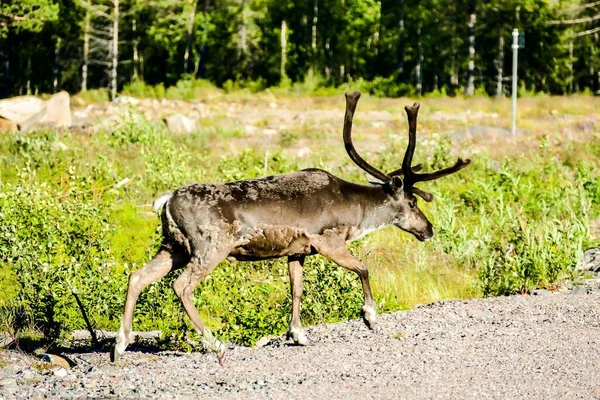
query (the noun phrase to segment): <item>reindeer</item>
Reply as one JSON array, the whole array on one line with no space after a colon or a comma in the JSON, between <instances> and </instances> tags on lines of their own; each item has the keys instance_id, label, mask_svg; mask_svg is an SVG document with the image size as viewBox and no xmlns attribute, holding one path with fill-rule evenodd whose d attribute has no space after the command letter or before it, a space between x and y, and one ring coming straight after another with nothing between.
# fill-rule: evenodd
<instances>
[{"instance_id":1,"label":"reindeer","mask_svg":"<svg viewBox=\"0 0 600 400\"><path fill-rule=\"evenodd\" d=\"M117 360L129 344L135 305L141 291L148 285L167 275L171 271L185 267L184 272L173 282L173 288L198 334L205 335L207 330L192 301L192 295L196 287L223 259L251 261L287 256L292 300L292 315L287 335L298 345L306 345L308 340L301 327L300 304L303 288L302 270L306 256L320 254L338 265L359 274L364 294L364 304L361 309L364 322L372 330L376 321L376 310L369 282L368 268L347 250L345 243L392 224L423 241L431 239L434 234L433 226L417 206L416 195L428 202L433 201L433 195L413 186L419 182L430 181L457 172L469 164L470 160L459 159L453 166L431 173L417 173L421 168L420 164L412 168L412 161L416 143L416 129L419 104L405 107L409 124L409 141L400 169L385 174L366 162L355 150L351 135L353 117L360 93L346 93L346 107L343 134L344 145L352 161L373 178L369 186L345 181L321 169L309 169L255 179L213 184L195 183L180 187L173 193L166 193L154 201L153 208L162 210L161 216L163 239L159 250L151 262L130 275L124 311L115 346L111 354L112 361ZM224 346L217 341L218 351L223 354Z\"/></svg>"}]
</instances>

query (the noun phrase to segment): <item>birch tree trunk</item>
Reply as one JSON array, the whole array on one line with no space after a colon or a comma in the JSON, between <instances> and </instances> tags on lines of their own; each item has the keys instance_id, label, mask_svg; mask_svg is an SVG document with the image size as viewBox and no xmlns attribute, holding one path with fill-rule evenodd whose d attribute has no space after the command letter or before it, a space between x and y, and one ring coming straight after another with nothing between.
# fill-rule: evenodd
<instances>
[{"instance_id":1,"label":"birch tree trunk","mask_svg":"<svg viewBox=\"0 0 600 400\"><path fill-rule=\"evenodd\" d=\"M472 3L470 12L468 26L468 30L469 34L468 39L469 49L468 47L469 57L467 73L467 85L465 94L471 97L474 93L474 80L475 58L475 32L476 14L475 5Z\"/></svg>"},{"instance_id":2,"label":"birch tree trunk","mask_svg":"<svg viewBox=\"0 0 600 400\"><path fill-rule=\"evenodd\" d=\"M416 78L416 90L419 97L422 95L422 65L423 59L422 48L422 44L421 27L419 26L417 30L417 64L415 72Z\"/></svg>"},{"instance_id":3,"label":"birch tree trunk","mask_svg":"<svg viewBox=\"0 0 600 400\"><path fill-rule=\"evenodd\" d=\"M311 52L312 57L311 64L309 68L309 76L313 76L314 72L314 65L316 61L317 57L317 35L318 13L319 8L318 5L318 0L314 0L313 7L313 16L311 30Z\"/></svg>"},{"instance_id":4,"label":"birch tree trunk","mask_svg":"<svg viewBox=\"0 0 600 400\"><path fill-rule=\"evenodd\" d=\"M281 45L281 53L280 76L280 80L283 84L287 79L286 69L287 55L287 24L285 20L282 20L281 27L281 39L280 37Z\"/></svg>"},{"instance_id":5,"label":"birch tree trunk","mask_svg":"<svg viewBox=\"0 0 600 400\"><path fill-rule=\"evenodd\" d=\"M594 42L590 43L590 49L589 66L589 70L590 82L589 80L590 89L593 93L594 89L594 81L595 77L594 64L595 48L593 43Z\"/></svg>"},{"instance_id":6,"label":"birch tree trunk","mask_svg":"<svg viewBox=\"0 0 600 400\"><path fill-rule=\"evenodd\" d=\"M114 5L113 14L112 43L112 50L111 55L112 55L110 87L111 99L113 102L116 98L117 92L117 81L118 51L119 25L119 0L113 0L113 7Z\"/></svg>"},{"instance_id":7,"label":"birch tree trunk","mask_svg":"<svg viewBox=\"0 0 600 400\"><path fill-rule=\"evenodd\" d=\"M192 41L194 32L194 25L196 13L197 4L196 0L189 0L192 7L187 23L186 36L186 42L184 56L184 66L183 71L185 75L188 71L188 64L191 48Z\"/></svg>"},{"instance_id":8,"label":"birch tree trunk","mask_svg":"<svg viewBox=\"0 0 600 400\"><path fill-rule=\"evenodd\" d=\"M404 54L404 29L405 31L404 22L404 1L400 0L399 5L400 11L398 24L399 28L398 43L398 67L397 71L399 76L403 73L404 66L403 62Z\"/></svg>"},{"instance_id":9,"label":"birch tree trunk","mask_svg":"<svg viewBox=\"0 0 600 400\"><path fill-rule=\"evenodd\" d=\"M138 80L139 76L138 70L139 68L139 58L138 45L137 26L137 22L136 18L133 18L132 21L133 44L133 67L132 80L134 81Z\"/></svg>"},{"instance_id":10,"label":"birch tree trunk","mask_svg":"<svg viewBox=\"0 0 600 400\"><path fill-rule=\"evenodd\" d=\"M498 52L498 56L496 62L497 72L496 93L496 97L503 97L503 74L504 52L504 30L502 26L499 33Z\"/></svg>"},{"instance_id":11,"label":"birch tree trunk","mask_svg":"<svg viewBox=\"0 0 600 400\"><path fill-rule=\"evenodd\" d=\"M83 55L82 76L81 91L86 93L87 89L88 71L89 59L89 55L90 45L89 47L90 39L90 20L91 16L89 11L87 11L85 16L84 27L84 36Z\"/></svg>"},{"instance_id":12,"label":"birch tree trunk","mask_svg":"<svg viewBox=\"0 0 600 400\"><path fill-rule=\"evenodd\" d=\"M203 30L203 34L199 57L196 61L194 76L198 76L198 75L202 78L206 78L206 65L207 49L208 33L209 23L207 17L204 18L205 24ZM209 12L210 6L209 0L204 0L204 12L207 13Z\"/></svg>"},{"instance_id":13,"label":"birch tree trunk","mask_svg":"<svg viewBox=\"0 0 600 400\"><path fill-rule=\"evenodd\" d=\"M29 56L27 66L27 74L26 89L26 93L27 95L31 95L32 94L31 87L31 74L32 76L31 69L31 56Z\"/></svg>"},{"instance_id":14,"label":"birch tree trunk","mask_svg":"<svg viewBox=\"0 0 600 400\"><path fill-rule=\"evenodd\" d=\"M56 42L55 48L53 72L53 93L54 93L58 92L59 74L59 62L60 54L61 42L61 38L59 37Z\"/></svg>"}]
</instances>

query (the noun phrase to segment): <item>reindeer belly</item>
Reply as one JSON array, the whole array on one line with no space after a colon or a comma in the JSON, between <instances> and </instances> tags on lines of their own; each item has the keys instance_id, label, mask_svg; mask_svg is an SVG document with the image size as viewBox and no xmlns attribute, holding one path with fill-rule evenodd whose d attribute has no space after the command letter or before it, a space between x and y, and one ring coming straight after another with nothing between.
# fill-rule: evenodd
<instances>
[{"instance_id":1,"label":"reindeer belly","mask_svg":"<svg viewBox=\"0 0 600 400\"><path fill-rule=\"evenodd\" d=\"M309 238L304 230L287 227L274 227L270 226L258 229L252 234L245 237L240 245L236 247L230 252L229 257L242 261L251 261L295 255L307 255L315 253L311 247Z\"/></svg>"}]
</instances>

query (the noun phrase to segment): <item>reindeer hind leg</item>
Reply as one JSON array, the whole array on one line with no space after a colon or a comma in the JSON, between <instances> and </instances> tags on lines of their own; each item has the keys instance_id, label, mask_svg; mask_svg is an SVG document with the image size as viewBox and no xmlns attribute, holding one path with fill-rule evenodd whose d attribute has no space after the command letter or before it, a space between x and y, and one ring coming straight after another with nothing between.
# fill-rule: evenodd
<instances>
[{"instance_id":1,"label":"reindeer hind leg","mask_svg":"<svg viewBox=\"0 0 600 400\"><path fill-rule=\"evenodd\" d=\"M171 271L182 267L188 262L189 258L184 252L169 245L163 244L153 259L142 268L134 272L130 275L123 316L115 345L111 353L111 361L114 362L122 355L131 340L130 336L131 334L133 315L137 300L142 290L150 284L164 277Z\"/></svg>"}]
</instances>

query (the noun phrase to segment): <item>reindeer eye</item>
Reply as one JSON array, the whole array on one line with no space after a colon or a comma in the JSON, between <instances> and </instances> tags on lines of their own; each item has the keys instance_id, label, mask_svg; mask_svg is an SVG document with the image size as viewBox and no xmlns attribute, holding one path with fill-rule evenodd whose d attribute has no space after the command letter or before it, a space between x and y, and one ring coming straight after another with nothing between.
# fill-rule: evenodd
<instances>
[{"instance_id":1,"label":"reindeer eye","mask_svg":"<svg viewBox=\"0 0 600 400\"><path fill-rule=\"evenodd\" d=\"M417 204L417 200L416 198L412 198L409 202L409 205L411 209L412 209L416 208Z\"/></svg>"}]
</instances>

